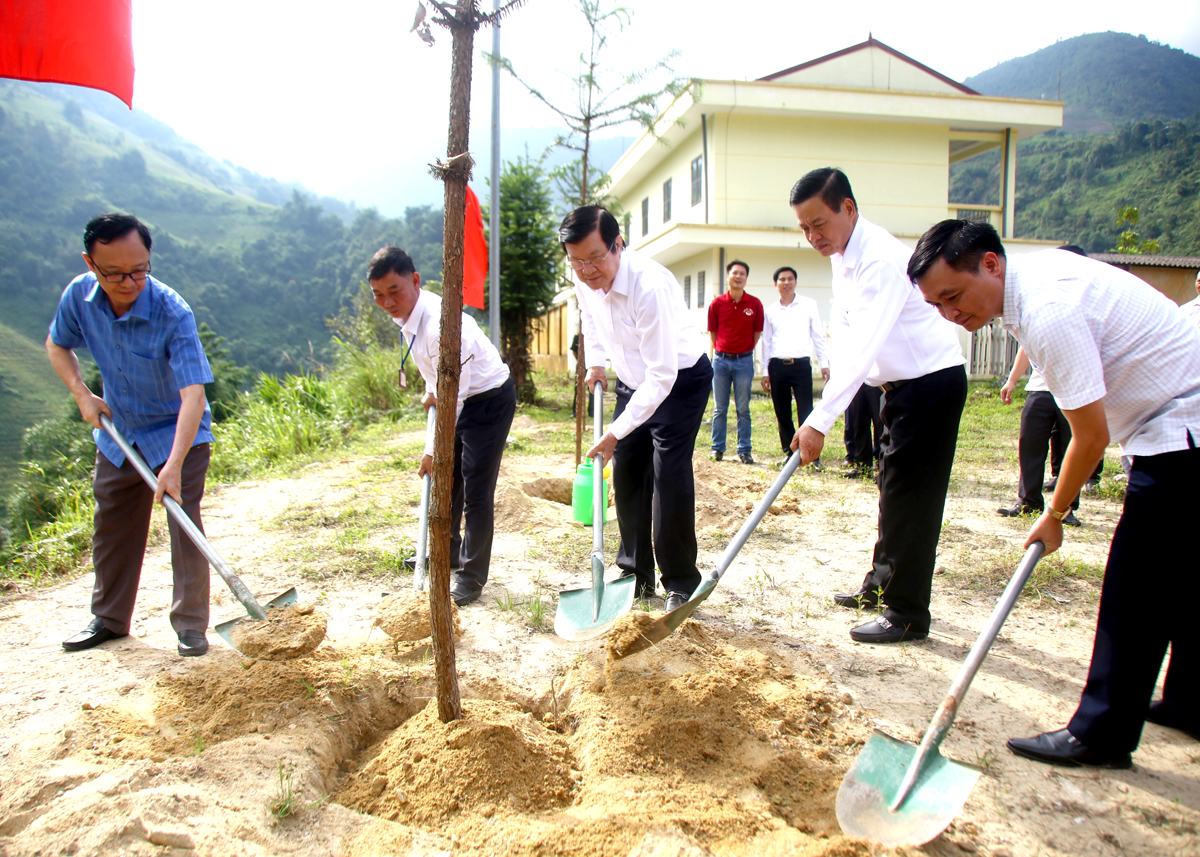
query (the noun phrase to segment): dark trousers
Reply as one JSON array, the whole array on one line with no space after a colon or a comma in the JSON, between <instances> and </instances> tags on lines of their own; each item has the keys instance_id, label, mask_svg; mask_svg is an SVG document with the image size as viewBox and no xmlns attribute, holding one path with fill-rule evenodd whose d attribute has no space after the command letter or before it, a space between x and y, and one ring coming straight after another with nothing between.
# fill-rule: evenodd
<instances>
[{"instance_id":1,"label":"dark trousers","mask_svg":"<svg viewBox=\"0 0 1200 857\"><path fill-rule=\"evenodd\" d=\"M785 455L791 455L790 444L796 432L796 424L802 424L813 409L813 384L810 357L791 359L773 358L768 361L767 371L771 389L771 396L779 431L781 446ZM793 423L791 409L794 399L797 411L797 422Z\"/></svg>"},{"instance_id":2,"label":"dark trousers","mask_svg":"<svg viewBox=\"0 0 1200 857\"><path fill-rule=\"evenodd\" d=\"M881 388L863 384L853 398L845 413L844 441L847 453L845 458L849 464L870 465L879 460L882 450L883 424L880 411L882 393Z\"/></svg>"},{"instance_id":3,"label":"dark trousers","mask_svg":"<svg viewBox=\"0 0 1200 857\"><path fill-rule=\"evenodd\" d=\"M451 500L451 534L450 555L456 575L470 586L482 587L488 579L494 532L494 496L505 443L514 417L516 404L514 380L510 377L499 389L499 393L487 398L466 400L456 423L455 442L454 479ZM460 534L465 517L465 533Z\"/></svg>"},{"instance_id":4,"label":"dark trousers","mask_svg":"<svg viewBox=\"0 0 1200 857\"><path fill-rule=\"evenodd\" d=\"M713 372L707 356L702 356L695 366L680 371L671 392L648 420L618 441L613 460L613 483L620 540L616 565L624 572L635 574L640 585L653 590L656 558L664 589L690 595L699 584L695 527L695 495L692 456L711 388ZM618 381L614 419L622 413L634 391Z\"/></svg>"},{"instance_id":5,"label":"dark trousers","mask_svg":"<svg viewBox=\"0 0 1200 857\"><path fill-rule=\"evenodd\" d=\"M1057 456L1059 466L1071 437L1071 428L1051 393L1044 391L1027 392L1021 416L1019 440L1019 453L1020 475L1017 497L1022 505L1040 511L1044 510L1043 485L1045 478L1045 468L1048 449L1054 458L1053 444L1057 441ZM1080 500L1077 494L1071 505L1071 509L1078 509ZM1053 466L1052 471L1057 474L1058 466Z\"/></svg>"},{"instance_id":6,"label":"dark trousers","mask_svg":"<svg viewBox=\"0 0 1200 857\"><path fill-rule=\"evenodd\" d=\"M139 584L153 506L153 492L127 459L119 469L97 451L93 488L95 500L93 550L95 581L92 597L92 614L102 620L107 629L118 634L129 634ZM173 520L168 517L173 575L173 590L170 622L177 634L185 630L206 631L209 618L209 567L204 555ZM210 444L202 443L191 448L184 461L181 473L181 508L203 533L200 509L210 457Z\"/></svg>"},{"instance_id":7,"label":"dark trousers","mask_svg":"<svg viewBox=\"0 0 1200 857\"><path fill-rule=\"evenodd\" d=\"M1200 646L1184 612L1178 617L1167 616L1162 605L1163 594L1178 591L1178 582L1196 562L1187 535L1195 520L1195 487L1200 477L1200 448L1149 456L1136 456L1129 475L1123 511L1113 536L1103 582L1092 661L1081 702L1068 727L1071 734L1090 748L1117 753L1131 752L1138 745L1145 716L1169 642L1171 653L1164 689L1164 703L1197 728L1200 722L1195 700L1200 681Z\"/></svg>"},{"instance_id":8,"label":"dark trousers","mask_svg":"<svg viewBox=\"0 0 1200 857\"><path fill-rule=\"evenodd\" d=\"M879 475L879 524L871 571L863 582L870 591L882 588L886 619L897 625L911 627L914 631L927 632L930 624L929 606L937 546L962 410L966 400L967 382L965 370L959 365L904 382L882 396L881 414L884 426Z\"/></svg>"}]
</instances>

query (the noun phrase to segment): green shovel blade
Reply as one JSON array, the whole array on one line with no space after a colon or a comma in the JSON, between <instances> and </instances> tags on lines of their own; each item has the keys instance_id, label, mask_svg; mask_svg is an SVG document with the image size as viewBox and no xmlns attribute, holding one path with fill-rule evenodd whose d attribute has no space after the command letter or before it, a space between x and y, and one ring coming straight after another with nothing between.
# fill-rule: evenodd
<instances>
[{"instance_id":1,"label":"green shovel blade","mask_svg":"<svg viewBox=\"0 0 1200 857\"><path fill-rule=\"evenodd\" d=\"M917 747L875 730L842 782L836 801L836 814L843 831L848 835L877 842L889 847L922 845L937 837L959 813L981 772L978 767L949 760L933 751L910 793L897 811L892 812L890 808L908 768L917 755Z\"/></svg>"},{"instance_id":2,"label":"green shovel blade","mask_svg":"<svg viewBox=\"0 0 1200 857\"><path fill-rule=\"evenodd\" d=\"M232 630L237 623L254 618L250 616L241 616L234 619L225 621L213 627L215 631L232 649L237 649L232 640ZM296 589L292 587L269 601L264 608L268 611L274 608L296 603L298 599L298 594Z\"/></svg>"},{"instance_id":3,"label":"green shovel blade","mask_svg":"<svg viewBox=\"0 0 1200 857\"><path fill-rule=\"evenodd\" d=\"M565 639L575 641L592 639L606 633L619 618L631 609L635 596L636 578L631 575L597 587L568 590L560 592L554 626L555 633Z\"/></svg>"}]
</instances>

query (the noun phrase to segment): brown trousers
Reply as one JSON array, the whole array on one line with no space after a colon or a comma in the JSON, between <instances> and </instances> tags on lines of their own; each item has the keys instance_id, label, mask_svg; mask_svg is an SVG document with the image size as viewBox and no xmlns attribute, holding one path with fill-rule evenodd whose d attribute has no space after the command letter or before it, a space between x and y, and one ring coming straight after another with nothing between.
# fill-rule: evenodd
<instances>
[{"instance_id":1,"label":"brown trousers","mask_svg":"<svg viewBox=\"0 0 1200 857\"><path fill-rule=\"evenodd\" d=\"M153 506L153 492L127 459L119 469L98 452L93 487L96 504L94 517L93 560L95 579L92 600L92 614L102 619L107 629L120 635L129 632L139 584ZM169 519L173 581L173 593L170 620L176 634L185 630L205 631L208 625L210 580L208 564L203 554L173 520ZM201 531L200 505L210 458L210 444L202 443L191 448L183 464L181 482L182 508Z\"/></svg>"}]
</instances>

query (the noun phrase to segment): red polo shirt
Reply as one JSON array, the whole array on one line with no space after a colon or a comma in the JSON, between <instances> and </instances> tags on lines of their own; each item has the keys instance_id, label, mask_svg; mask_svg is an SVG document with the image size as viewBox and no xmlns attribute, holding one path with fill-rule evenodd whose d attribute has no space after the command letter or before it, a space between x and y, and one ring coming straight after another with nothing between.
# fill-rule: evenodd
<instances>
[{"instance_id":1,"label":"red polo shirt","mask_svg":"<svg viewBox=\"0 0 1200 857\"><path fill-rule=\"evenodd\" d=\"M755 334L762 332L764 324L764 310L761 301L744 290L741 299L735 303L731 297L731 293L727 291L713 299L708 308L708 331L716 333L715 350L728 353L737 354L752 351L755 345Z\"/></svg>"}]
</instances>

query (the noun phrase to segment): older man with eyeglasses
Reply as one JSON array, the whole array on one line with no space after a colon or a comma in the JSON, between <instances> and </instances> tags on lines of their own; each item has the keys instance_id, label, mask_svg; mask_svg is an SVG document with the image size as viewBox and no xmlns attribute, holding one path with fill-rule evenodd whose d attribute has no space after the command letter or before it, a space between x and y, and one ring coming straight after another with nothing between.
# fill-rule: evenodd
<instances>
[{"instance_id":1,"label":"older man with eyeglasses","mask_svg":"<svg viewBox=\"0 0 1200 857\"><path fill-rule=\"evenodd\" d=\"M654 595L656 559L665 592L667 612L685 603L699 583L692 455L714 375L697 328L684 303L681 288L670 271L648 257L625 247L616 218L601 206L584 206L570 213L560 225L559 238L576 280L575 290L581 313L588 368L585 383L593 392L596 384L608 390L605 363L610 361L617 374L615 415L601 441L586 454L589 459L600 453L613 460L613 482L621 541L616 564L627 575L636 576L639 597Z\"/></svg>"},{"instance_id":2,"label":"older man with eyeglasses","mask_svg":"<svg viewBox=\"0 0 1200 857\"><path fill-rule=\"evenodd\" d=\"M51 364L72 393L84 420L95 427L94 436L98 448L93 485L95 500L93 555L95 582L92 597L92 622L82 631L63 642L64 650L80 651L129 635L153 505L169 493L198 527L211 441L211 415L203 387L213 379L191 309L176 292L150 275L151 236L147 227L131 215L105 214L92 219L85 228L83 258L89 269L65 287L45 344ZM169 522L174 588L170 616L181 656L202 656L208 649L209 570L204 556L171 518ZM158 475L158 492L151 491L111 437L101 427L100 415L106 415ZM84 383L74 349L85 346L97 364L103 386L101 398Z\"/></svg>"}]
</instances>

